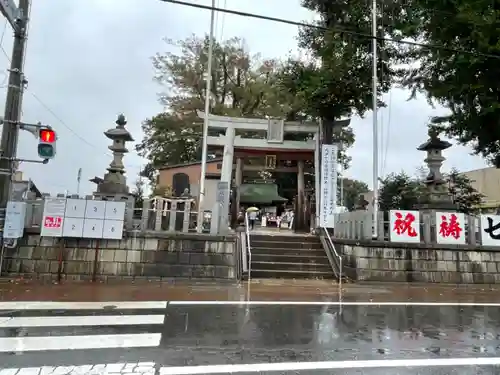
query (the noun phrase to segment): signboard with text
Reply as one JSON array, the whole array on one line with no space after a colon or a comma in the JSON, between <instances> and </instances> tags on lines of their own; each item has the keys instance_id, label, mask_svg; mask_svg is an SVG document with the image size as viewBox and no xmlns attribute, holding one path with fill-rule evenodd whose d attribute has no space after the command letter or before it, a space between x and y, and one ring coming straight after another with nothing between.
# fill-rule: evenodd
<instances>
[{"instance_id":1,"label":"signboard with text","mask_svg":"<svg viewBox=\"0 0 500 375\"><path fill-rule=\"evenodd\" d=\"M321 145L321 178L320 201L320 227L329 228L333 228L335 223L336 204L337 194L337 157L338 149L337 145Z\"/></svg>"},{"instance_id":2,"label":"signboard with text","mask_svg":"<svg viewBox=\"0 0 500 375\"><path fill-rule=\"evenodd\" d=\"M123 235L126 202L59 198L57 199L50 198L45 201L43 224L41 235L49 237L86 238L101 239L121 239Z\"/></svg>"},{"instance_id":3,"label":"signboard with text","mask_svg":"<svg viewBox=\"0 0 500 375\"><path fill-rule=\"evenodd\" d=\"M480 215L480 221L481 243L484 246L500 246L500 215Z\"/></svg>"},{"instance_id":4,"label":"signboard with text","mask_svg":"<svg viewBox=\"0 0 500 375\"><path fill-rule=\"evenodd\" d=\"M466 244L465 227L465 216L463 213L453 212L436 212L436 239L438 244Z\"/></svg>"},{"instance_id":5,"label":"signboard with text","mask_svg":"<svg viewBox=\"0 0 500 375\"><path fill-rule=\"evenodd\" d=\"M62 237L64 220L67 199L63 198L46 198L44 204L43 218L41 225L41 236L52 237Z\"/></svg>"},{"instance_id":6,"label":"signboard with text","mask_svg":"<svg viewBox=\"0 0 500 375\"><path fill-rule=\"evenodd\" d=\"M23 237L25 225L26 209L26 202L10 201L7 204L5 222L3 232L3 238L10 239L14 239Z\"/></svg>"},{"instance_id":7,"label":"signboard with text","mask_svg":"<svg viewBox=\"0 0 500 375\"><path fill-rule=\"evenodd\" d=\"M420 243L420 215L419 211L399 210L390 210L390 242L399 242Z\"/></svg>"}]
</instances>

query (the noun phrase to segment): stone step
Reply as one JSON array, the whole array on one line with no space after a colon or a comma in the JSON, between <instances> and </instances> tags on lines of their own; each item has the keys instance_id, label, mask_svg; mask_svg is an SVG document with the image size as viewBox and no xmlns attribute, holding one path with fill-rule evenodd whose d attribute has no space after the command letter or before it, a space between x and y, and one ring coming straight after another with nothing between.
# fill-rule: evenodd
<instances>
[{"instance_id":1,"label":"stone step","mask_svg":"<svg viewBox=\"0 0 500 375\"><path fill-rule=\"evenodd\" d=\"M261 270L272 270L281 271L279 270L288 271L305 271L303 272L320 271L325 272L332 271L329 264L303 263L282 262L254 261L252 258L252 269Z\"/></svg>"},{"instance_id":2,"label":"stone step","mask_svg":"<svg viewBox=\"0 0 500 375\"><path fill-rule=\"evenodd\" d=\"M314 249L297 247L256 247L252 245L251 248L252 255L262 254L282 256L302 256L306 257L313 256L321 256L326 257L326 254L324 250L319 248ZM284 246L284 244L281 245Z\"/></svg>"},{"instance_id":3,"label":"stone step","mask_svg":"<svg viewBox=\"0 0 500 375\"><path fill-rule=\"evenodd\" d=\"M268 279L333 279L334 277L333 272L313 271L296 271L286 270L264 269L252 269L251 274L252 280L253 278Z\"/></svg>"},{"instance_id":4,"label":"stone step","mask_svg":"<svg viewBox=\"0 0 500 375\"><path fill-rule=\"evenodd\" d=\"M319 249L323 250L321 242L289 242L287 243L279 241L261 240L253 240L251 237L250 242L251 248L275 248L280 249L284 247L290 248L305 249Z\"/></svg>"},{"instance_id":5,"label":"stone step","mask_svg":"<svg viewBox=\"0 0 500 375\"><path fill-rule=\"evenodd\" d=\"M328 257L324 254L306 254L308 255L300 254L296 254L284 253L280 254L274 253L256 253L252 252L252 262L274 262L279 263L283 262L300 263L309 265L312 264L320 264L330 266Z\"/></svg>"},{"instance_id":6,"label":"stone step","mask_svg":"<svg viewBox=\"0 0 500 375\"><path fill-rule=\"evenodd\" d=\"M320 242L319 237L314 235L303 235L305 236L299 235L264 235L250 234L250 240L261 241L268 241L286 243L316 243Z\"/></svg>"}]
</instances>

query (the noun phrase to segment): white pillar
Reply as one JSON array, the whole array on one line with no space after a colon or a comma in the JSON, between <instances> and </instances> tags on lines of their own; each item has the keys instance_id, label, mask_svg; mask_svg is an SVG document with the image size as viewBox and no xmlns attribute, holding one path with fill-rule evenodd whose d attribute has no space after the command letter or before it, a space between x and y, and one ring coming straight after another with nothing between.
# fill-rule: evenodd
<instances>
[{"instance_id":1,"label":"white pillar","mask_svg":"<svg viewBox=\"0 0 500 375\"><path fill-rule=\"evenodd\" d=\"M227 231L229 226L228 218L229 208L232 173L234 150L235 129L233 127L230 123L226 130L223 160L221 171L221 182L226 182L228 187L227 193L223 196L223 201L216 203L213 212L212 210L211 229L211 233L215 234ZM215 200L219 201L219 199Z\"/></svg>"}]
</instances>

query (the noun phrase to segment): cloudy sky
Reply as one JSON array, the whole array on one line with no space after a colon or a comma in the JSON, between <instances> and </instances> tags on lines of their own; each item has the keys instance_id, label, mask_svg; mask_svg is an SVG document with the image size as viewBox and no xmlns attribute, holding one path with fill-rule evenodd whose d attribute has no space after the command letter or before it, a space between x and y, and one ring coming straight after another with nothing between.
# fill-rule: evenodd
<instances>
[{"instance_id":1,"label":"cloudy sky","mask_svg":"<svg viewBox=\"0 0 500 375\"><path fill-rule=\"evenodd\" d=\"M142 120L161 111L155 96L162 89L152 80L153 72L150 57L158 51L165 51L167 47L161 38L183 39L193 33L201 35L209 30L210 12L153 0L46 0L33 2L25 70L29 83L23 106L23 121L29 123L40 122L53 125L59 135L57 157L47 165L22 163L21 169L44 191L54 193L66 191L75 192L78 167L83 169L81 193L92 193L94 185L86 181L94 176L102 176L111 159L107 146L111 144L101 133L113 126L117 115L122 112L127 116L129 129L137 141L142 137L140 126ZM426 139L426 120L441 110L429 107L424 99L407 102L408 93L395 89L387 99L390 107L380 112L381 139L381 170L383 174L404 169L411 173L422 164L424 155L414 149ZM279 57L296 50L297 27L228 15L218 15L215 33L218 38L243 37L253 53L259 52L266 57ZM301 8L299 0L217 0L220 7L257 13L300 21L313 19L313 15ZM356 134L356 144L350 151L353 161L349 176L370 182L372 177L371 158L372 152L371 113L363 119L355 118L352 123ZM485 166L480 158L471 156L468 149L456 146L446 152L446 169L454 166L464 171ZM18 157L36 158L36 140L29 134L21 134ZM132 145L131 152L125 157L129 184L133 183L144 161L134 154ZM2 85L0 103L4 103L6 75L9 62L0 52L0 81ZM12 32L8 24L1 44L10 56L12 46ZM197 3L209 5L211 0L189 0ZM0 26L3 31L3 19Z\"/></svg>"}]
</instances>

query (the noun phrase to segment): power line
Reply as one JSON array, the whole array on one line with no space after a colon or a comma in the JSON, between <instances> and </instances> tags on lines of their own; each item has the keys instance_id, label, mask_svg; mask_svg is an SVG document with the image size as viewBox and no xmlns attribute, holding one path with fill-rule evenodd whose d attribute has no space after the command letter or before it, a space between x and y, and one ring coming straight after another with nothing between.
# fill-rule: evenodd
<instances>
[{"instance_id":1,"label":"power line","mask_svg":"<svg viewBox=\"0 0 500 375\"><path fill-rule=\"evenodd\" d=\"M63 121L61 117L59 116L46 104L34 93L30 91L28 91L39 104L48 112L62 125L81 141L90 146L96 149L100 149L99 148L85 139L85 138L81 136L64 121ZM105 152L102 154L109 157L112 157L111 153ZM129 167L137 167L137 165L129 165Z\"/></svg>"},{"instance_id":2,"label":"power line","mask_svg":"<svg viewBox=\"0 0 500 375\"><path fill-rule=\"evenodd\" d=\"M340 33L348 34L369 39L376 39L382 41L419 47L437 50L442 50L491 58L500 59L500 55L491 54L447 47L442 45L428 44L405 40L401 40L375 36L345 29L338 27L334 27L328 28L323 26L302 22L295 21L252 13L221 8L198 4L190 3L184 1L174 0L161 0L159 1L175 4L201 9L225 13L244 17L258 19L287 24L300 27L313 28L325 31L334 31Z\"/></svg>"},{"instance_id":3,"label":"power line","mask_svg":"<svg viewBox=\"0 0 500 375\"><path fill-rule=\"evenodd\" d=\"M48 112L62 125L68 130L75 136L83 142L90 146L95 147L97 147L91 143L81 136L74 130L61 119L51 108L47 105L34 93L30 91L29 92L34 99Z\"/></svg>"}]
</instances>

